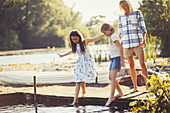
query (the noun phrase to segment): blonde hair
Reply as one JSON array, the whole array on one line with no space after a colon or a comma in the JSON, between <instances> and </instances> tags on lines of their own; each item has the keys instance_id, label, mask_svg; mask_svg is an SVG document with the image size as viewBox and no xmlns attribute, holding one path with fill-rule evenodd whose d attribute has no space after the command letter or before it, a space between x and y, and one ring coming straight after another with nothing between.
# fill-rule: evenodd
<instances>
[{"instance_id":1,"label":"blonde hair","mask_svg":"<svg viewBox=\"0 0 170 113\"><path fill-rule=\"evenodd\" d=\"M109 25L111 24L104 23L101 27L101 32L108 31L110 30L110 34L111 36L114 32L114 30L113 26Z\"/></svg>"},{"instance_id":2,"label":"blonde hair","mask_svg":"<svg viewBox=\"0 0 170 113\"><path fill-rule=\"evenodd\" d=\"M134 11L131 4L129 0L120 0L119 5L120 9L124 12L124 16L126 13L122 8L120 4L123 3L127 4L129 7L129 9L130 13L134 12Z\"/></svg>"}]
</instances>

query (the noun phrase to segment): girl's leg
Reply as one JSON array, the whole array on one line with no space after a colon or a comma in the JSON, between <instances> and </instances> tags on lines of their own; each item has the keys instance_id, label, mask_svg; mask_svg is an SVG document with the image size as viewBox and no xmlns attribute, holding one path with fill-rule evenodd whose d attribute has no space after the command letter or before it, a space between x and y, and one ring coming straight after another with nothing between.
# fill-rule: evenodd
<instances>
[{"instance_id":1,"label":"girl's leg","mask_svg":"<svg viewBox=\"0 0 170 113\"><path fill-rule=\"evenodd\" d=\"M118 82L116 80L116 84L115 85L117 90L119 94L118 94L114 97L116 98L124 96L122 91Z\"/></svg>"},{"instance_id":2,"label":"girl's leg","mask_svg":"<svg viewBox=\"0 0 170 113\"><path fill-rule=\"evenodd\" d=\"M80 86L81 82L76 82L75 95L74 99L72 103L72 105L75 105L77 103L78 99L79 92L80 90Z\"/></svg>"},{"instance_id":3,"label":"girl's leg","mask_svg":"<svg viewBox=\"0 0 170 113\"><path fill-rule=\"evenodd\" d=\"M131 78L134 86L134 90L130 93L132 93L139 91L137 89L137 76L135 68L135 65L133 57L127 57L128 62L130 66L130 70Z\"/></svg>"},{"instance_id":4,"label":"girl's leg","mask_svg":"<svg viewBox=\"0 0 170 113\"><path fill-rule=\"evenodd\" d=\"M86 85L85 82L81 82L82 92L82 97L86 98L84 97L86 97L86 93L85 89Z\"/></svg>"},{"instance_id":5,"label":"girl's leg","mask_svg":"<svg viewBox=\"0 0 170 113\"><path fill-rule=\"evenodd\" d=\"M114 95L116 86L115 87L116 83L116 79L117 73L119 71L111 70L110 70L109 74L109 78L111 81L111 89L109 98L106 104L105 105L105 106L109 106L111 102L115 100L115 99Z\"/></svg>"},{"instance_id":6,"label":"girl's leg","mask_svg":"<svg viewBox=\"0 0 170 113\"><path fill-rule=\"evenodd\" d=\"M141 55L138 55L139 60L142 70L142 74L146 77L143 77L145 81L146 89L148 90L147 80L145 79L148 79L148 73L144 60L144 54L139 54Z\"/></svg>"}]
</instances>

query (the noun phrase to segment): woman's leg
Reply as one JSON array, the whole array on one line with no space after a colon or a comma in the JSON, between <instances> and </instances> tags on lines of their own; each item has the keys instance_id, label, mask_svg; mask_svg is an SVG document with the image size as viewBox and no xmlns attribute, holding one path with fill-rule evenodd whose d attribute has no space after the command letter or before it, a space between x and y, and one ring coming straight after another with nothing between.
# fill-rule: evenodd
<instances>
[{"instance_id":1,"label":"woman's leg","mask_svg":"<svg viewBox=\"0 0 170 113\"><path fill-rule=\"evenodd\" d=\"M86 92L85 88L86 86L85 82L81 82L82 92L82 97L86 97Z\"/></svg>"},{"instance_id":2,"label":"woman's leg","mask_svg":"<svg viewBox=\"0 0 170 113\"><path fill-rule=\"evenodd\" d=\"M109 106L111 102L115 100L114 93L115 93L115 89L116 85L115 87L116 83L116 79L117 73L119 71L111 70L110 70L109 74L109 78L111 82L111 89L109 98L106 104L105 105L105 106Z\"/></svg>"},{"instance_id":3,"label":"woman's leg","mask_svg":"<svg viewBox=\"0 0 170 113\"><path fill-rule=\"evenodd\" d=\"M137 89L137 76L136 72L135 67L133 56L131 57L127 57L128 62L130 66L130 70L131 78L134 86L134 90L130 93L132 93L139 91Z\"/></svg>"},{"instance_id":4,"label":"woman's leg","mask_svg":"<svg viewBox=\"0 0 170 113\"><path fill-rule=\"evenodd\" d=\"M147 81L148 77L148 73L144 60L144 54L139 54L141 55L138 55L139 60L142 70L142 74L146 77L143 77L145 81L146 89L148 89Z\"/></svg>"},{"instance_id":5,"label":"woman's leg","mask_svg":"<svg viewBox=\"0 0 170 113\"><path fill-rule=\"evenodd\" d=\"M80 90L80 86L81 82L76 82L75 95L74 99L72 103L74 105L77 103L78 99L79 92Z\"/></svg>"}]
</instances>

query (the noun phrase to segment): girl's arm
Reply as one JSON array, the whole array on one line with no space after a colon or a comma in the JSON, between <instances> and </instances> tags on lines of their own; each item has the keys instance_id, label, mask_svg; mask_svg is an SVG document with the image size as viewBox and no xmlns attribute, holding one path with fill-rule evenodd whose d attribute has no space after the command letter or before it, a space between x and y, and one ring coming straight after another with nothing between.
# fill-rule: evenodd
<instances>
[{"instance_id":1,"label":"girl's arm","mask_svg":"<svg viewBox=\"0 0 170 113\"><path fill-rule=\"evenodd\" d=\"M62 55L58 53L57 54L61 57L59 58L72 54L72 51L70 51Z\"/></svg>"},{"instance_id":2,"label":"girl's arm","mask_svg":"<svg viewBox=\"0 0 170 113\"><path fill-rule=\"evenodd\" d=\"M121 62L121 64L124 68L125 67L125 63L123 57L123 48L118 40L115 40L114 42L120 49Z\"/></svg>"},{"instance_id":3,"label":"girl's arm","mask_svg":"<svg viewBox=\"0 0 170 113\"><path fill-rule=\"evenodd\" d=\"M103 38L105 35L101 35L95 38L87 38L85 39L85 43L88 44L88 43L97 41Z\"/></svg>"},{"instance_id":4,"label":"girl's arm","mask_svg":"<svg viewBox=\"0 0 170 113\"><path fill-rule=\"evenodd\" d=\"M122 38L120 35L119 37L120 41Z\"/></svg>"}]
</instances>

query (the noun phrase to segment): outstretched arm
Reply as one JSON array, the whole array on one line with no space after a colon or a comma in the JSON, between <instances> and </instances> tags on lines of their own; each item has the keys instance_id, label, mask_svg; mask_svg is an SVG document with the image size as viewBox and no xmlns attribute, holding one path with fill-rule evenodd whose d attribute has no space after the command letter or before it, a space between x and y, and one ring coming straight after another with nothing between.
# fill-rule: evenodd
<instances>
[{"instance_id":1,"label":"outstretched arm","mask_svg":"<svg viewBox=\"0 0 170 113\"><path fill-rule=\"evenodd\" d=\"M87 45L88 43L97 41L103 38L105 35L100 35L100 36L93 38L86 38L85 41Z\"/></svg>"},{"instance_id":2,"label":"outstretched arm","mask_svg":"<svg viewBox=\"0 0 170 113\"><path fill-rule=\"evenodd\" d=\"M59 58L72 54L72 51L70 51L62 55L58 53L57 54L61 57Z\"/></svg>"}]
</instances>

